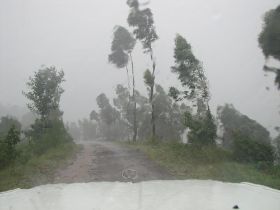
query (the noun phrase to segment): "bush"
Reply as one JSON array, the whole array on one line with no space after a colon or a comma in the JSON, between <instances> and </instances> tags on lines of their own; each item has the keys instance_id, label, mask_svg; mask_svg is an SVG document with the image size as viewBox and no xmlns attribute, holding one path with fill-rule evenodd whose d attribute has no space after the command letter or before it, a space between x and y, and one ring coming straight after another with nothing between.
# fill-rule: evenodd
<instances>
[{"instance_id":1,"label":"bush","mask_svg":"<svg viewBox=\"0 0 280 210\"><path fill-rule=\"evenodd\" d=\"M193 116L192 114L187 112L185 115L186 119L186 124L187 126L190 130L188 134L188 137L189 143L202 146L203 145L215 145L215 141L217 128L214 122L214 120L209 108L205 114L201 115L197 115Z\"/></svg>"},{"instance_id":2,"label":"bush","mask_svg":"<svg viewBox=\"0 0 280 210\"><path fill-rule=\"evenodd\" d=\"M12 126L13 128L13 126L19 131L21 130L21 126L20 122L16 119L12 117L7 116L5 117L1 117L0 122L0 135L1 137L5 137L8 133Z\"/></svg>"},{"instance_id":3,"label":"bush","mask_svg":"<svg viewBox=\"0 0 280 210\"><path fill-rule=\"evenodd\" d=\"M233 146L233 155L235 159L241 162L259 163L261 168L265 165L269 165L273 164L274 158L275 160L274 150L272 146L270 144L258 142L250 139L249 137L237 135L236 134Z\"/></svg>"},{"instance_id":4,"label":"bush","mask_svg":"<svg viewBox=\"0 0 280 210\"><path fill-rule=\"evenodd\" d=\"M16 129L17 128L13 125L9 130L6 136L0 140L0 167L2 168L15 161L15 160L17 156L16 144L20 141L20 132Z\"/></svg>"},{"instance_id":5,"label":"bush","mask_svg":"<svg viewBox=\"0 0 280 210\"><path fill-rule=\"evenodd\" d=\"M4 168L7 164L7 159L8 161L6 150L6 145L4 141L4 139L0 139L0 168Z\"/></svg>"},{"instance_id":6,"label":"bush","mask_svg":"<svg viewBox=\"0 0 280 210\"><path fill-rule=\"evenodd\" d=\"M276 164L279 165L280 165L280 135L279 135L274 139L274 143L276 150Z\"/></svg>"},{"instance_id":7,"label":"bush","mask_svg":"<svg viewBox=\"0 0 280 210\"><path fill-rule=\"evenodd\" d=\"M30 141L30 145L34 154L36 155L40 155L47 151L48 149L53 148L63 143L72 142L72 138L71 137L67 132L62 121L57 119L55 120L50 120L46 122L45 122L41 120L36 120L36 122L31 126L31 130L26 133L26 134Z\"/></svg>"}]
</instances>

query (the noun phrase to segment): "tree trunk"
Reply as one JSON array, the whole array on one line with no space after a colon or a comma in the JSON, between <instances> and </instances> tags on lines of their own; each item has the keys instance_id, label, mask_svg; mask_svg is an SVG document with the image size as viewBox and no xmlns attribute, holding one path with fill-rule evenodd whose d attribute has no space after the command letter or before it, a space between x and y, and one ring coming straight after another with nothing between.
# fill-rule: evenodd
<instances>
[{"instance_id":1,"label":"tree trunk","mask_svg":"<svg viewBox=\"0 0 280 210\"><path fill-rule=\"evenodd\" d=\"M130 103L131 89L130 83L129 70L127 64L126 67L127 77L128 85L129 95L128 102L126 110L127 114L129 114ZM129 143L130 141L130 135L128 132L128 138L127 139Z\"/></svg>"},{"instance_id":2,"label":"tree trunk","mask_svg":"<svg viewBox=\"0 0 280 210\"><path fill-rule=\"evenodd\" d=\"M152 76L153 78L153 83L151 87L150 101L152 109L151 117L152 131L152 140L155 140L156 136L156 130L155 119L155 115L154 110L155 112L154 101L153 102L154 95L155 79L155 73L156 65L153 55L153 51L151 48L151 52L150 56L151 54L151 59L153 66Z\"/></svg>"},{"instance_id":3,"label":"tree trunk","mask_svg":"<svg viewBox=\"0 0 280 210\"><path fill-rule=\"evenodd\" d=\"M130 92L131 89L130 84L129 71L127 65L126 66L127 78L128 84L128 88Z\"/></svg>"},{"instance_id":4,"label":"tree trunk","mask_svg":"<svg viewBox=\"0 0 280 210\"><path fill-rule=\"evenodd\" d=\"M134 65L131 53L130 53L131 67L133 79L133 100L134 104L133 117L133 132L134 130L133 138L134 143L137 139L137 123L136 108L137 108L136 105L135 89L135 80L134 69Z\"/></svg>"}]
</instances>

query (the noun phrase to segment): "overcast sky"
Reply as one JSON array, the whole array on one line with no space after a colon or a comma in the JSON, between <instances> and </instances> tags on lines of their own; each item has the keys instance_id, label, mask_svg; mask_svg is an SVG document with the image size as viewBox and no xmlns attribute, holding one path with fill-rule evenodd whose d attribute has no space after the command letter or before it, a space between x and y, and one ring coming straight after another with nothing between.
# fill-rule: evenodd
<instances>
[{"instance_id":1,"label":"overcast sky","mask_svg":"<svg viewBox=\"0 0 280 210\"><path fill-rule=\"evenodd\" d=\"M127 26L126 20L129 10L124 0L0 0L0 103L7 105L14 105L25 106L26 101L21 91L26 89L26 80L43 64L48 66L53 65L64 70L66 79L64 84L65 92L62 98L61 104L65 120L75 120L89 116L92 109L96 108L95 98L102 92L112 96L117 83L126 84L126 75L124 70L117 69L107 62L112 37L113 27L117 25ZM261 123L271 130L275 126L280 126L279 112L279 93L274 84L274 75L265 77L262 68L265 61L261 51L258 46L257 37L261 30L263 14L268 10L274 8L279 4L279 0L151 0L149 6L154 14L156 28L160 39L155 43L157 65L156 82L167 88L178 83L175 76L170 72L170 67L173 63L174 36L179 33L186 38L191 45L197 58L203 62L210 84L212 98L211 102L212 110L216 113L216 107L225 103L233 103L238 110ZM141 45L138 44L134 54L137 77L136 86L143 94L147 94L142 79L144 70L150 67L149 59L141 53ZM271 87L268 92L265 87Z\"/></svg>"}]
</instances>

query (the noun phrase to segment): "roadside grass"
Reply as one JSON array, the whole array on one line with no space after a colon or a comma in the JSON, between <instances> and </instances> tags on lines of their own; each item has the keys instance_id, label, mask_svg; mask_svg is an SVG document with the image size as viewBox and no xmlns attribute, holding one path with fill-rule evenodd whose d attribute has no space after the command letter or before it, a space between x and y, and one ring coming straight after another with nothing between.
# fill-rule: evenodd
<instances>
[{"instance_id":1,"label":"roadside grass","mask_svg":"<svg viewBox=\"0 0 280 210\"><path fill-rule=\"evenodd\" d=\"M233 160L231 153L216 147L207 147L199 148L192 146L179 143L162 143L139 142L135 143L131 143L125 144L130 147L138 149L146 154L153 160L165 168L178 179L208 179L234 183L247 182L268 186L273 188L280 189L280 167L273 166L260 169L258 164L241 163Z\"/></svg>"},{"instance_id":2,"label":"roadside grass","mask_svg":"<svg viewBox=\"0 0 280 210\"><path fill-rule=\"evenodd\" d=\"M69 160L73 159L77 153L82 147L73 143L66 143L62 144L50 149L41 156L34 156L26 161L22 160L25 156L18 160L12 165L4 169L0 170L0 192L17 188L29 188L38 185L50 183L54 180L54 173L56 169L63 166L67 164Z\"/></svg>"}]
</instances>

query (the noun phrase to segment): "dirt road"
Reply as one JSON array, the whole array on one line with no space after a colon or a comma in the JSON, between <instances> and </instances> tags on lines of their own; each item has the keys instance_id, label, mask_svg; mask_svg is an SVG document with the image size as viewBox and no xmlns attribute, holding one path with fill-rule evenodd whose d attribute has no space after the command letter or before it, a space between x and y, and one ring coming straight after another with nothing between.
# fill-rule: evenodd
<instances>
[{"instance_id":1,"label":"dirt road","mask_svg":"<svg viewBox=\"0 0 280 210\"><path fill-rule=\"evenodd\" d=\"M58 170L54 183L59 183L89 182L96 181L129 181L136 182L148 180L160 180L173 179L173 177L164 169L160 167L149 159L146 155L139 151L126 147L117 144L112 142L96 141L97 142L83 143L84 148L77 157L70 165L63 169Z\"/></svg>"}]
</instances>

